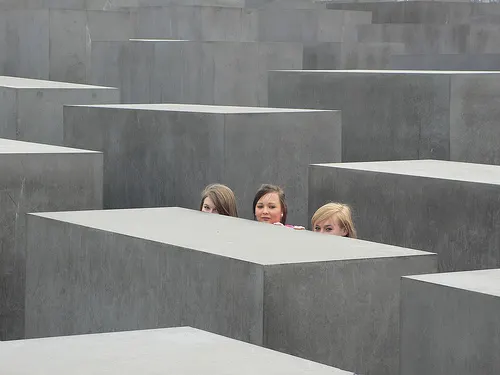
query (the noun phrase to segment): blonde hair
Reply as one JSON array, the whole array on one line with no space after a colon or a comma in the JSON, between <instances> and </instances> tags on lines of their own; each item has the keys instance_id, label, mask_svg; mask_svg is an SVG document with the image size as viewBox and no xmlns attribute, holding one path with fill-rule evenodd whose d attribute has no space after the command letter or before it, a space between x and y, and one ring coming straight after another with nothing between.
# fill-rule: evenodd
<instances>
[{"instance_id":1,"label":"blonde hair","mask_svg":"<svg viewBox=\"0 0 500 375\"><path fill-rule=\"evenodd\" d=\"M316 223L321 222L335 216L338 220L341 227L347 231L346 237L357 238L357 234L354 225L352 217L351 209L348 205L340 203L336 203L332 202L324 205L317 210L312 217L311 222L313 229L314 229Z\"/></svg>"},{"instance_id":2,"label":"blonde hair","mask_svg":"<svg viewBox=\"0 0 500 375\"><path fill-rule=\"evenodd\" d=\"M235 196L232 190L228 187L224 185L220 184L211 184L206 187L203 191L201 195L200 211L202 210L204 201L208 196L212 201L219 214L223 215L228 216L238 217L237 209L236 200Z\"/></svg>"}]
</instances>

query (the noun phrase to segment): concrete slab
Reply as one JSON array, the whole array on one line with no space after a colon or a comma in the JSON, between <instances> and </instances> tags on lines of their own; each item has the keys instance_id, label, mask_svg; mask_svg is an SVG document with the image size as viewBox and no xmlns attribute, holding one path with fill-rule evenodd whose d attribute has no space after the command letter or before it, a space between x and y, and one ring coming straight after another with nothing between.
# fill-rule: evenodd
<instances>
[{"instance_id":1,"label":"concrete slab","mask_svg":"<svg viewBox=\"0 0 500 375\"><path fill-rule=\"evenodd\" d=\"M419 373L432 375L445 374L470 375L482 373L494 374L500 372L500 314L500 269L406 277L403 277L401 309L402 314L401 351L401 375L407 375Z\"/></svg>"},{"instance_id":2,"label":"concrete slab","mask_svg":"<svg viewBox=\"0 0 500 375\"><path fill-rule=\"evenodd\" d=\"M188 325L358 373L397 374L398 364L399 289L401 276L434 272L436 268L436 255L408 249L268 225L262 223L178 208L152 208L147 209L49 213L29 215L27 302L26 316L28 337L34 337ZM265 239L266 246L261 246L259 239Z\"/></svg>"},{"instance_id":3,"label":"concrete slab","mask_svg":"<svg viewBox=\"0 0 500 375\"><path fill-rule=\"evenodd\" d=\"M301 69L303 56L302 43L238 42L211 42L164 40L132 40L128 42L93 42L91 69L91 82L120 87L122 102L129 103L176 103L234 105L263 106L267 105L267 71L274 69Z\"/></svg>"},{"instance_id":4,"label":"concrete slab","mask_svg":"<svg viewBox=\"0 0 500 375\"><path fill-rule=\"evenodd\" d=\"M400 55L396 53L389 57L389 68L397 70L454 70L483 71L500 70L500 54L422 54L418 55L412 54L408 54Z\"/></svg>"},{"instance_id":5,"label":"concrete slab","mask_svg":"<svg viewBox=\"0 0 500 375\"><path fill-rule=\"evenodd\" d=\"M356 224L360 238L385 243L436 252L439 257L439 267L441 271L455 271L491 268L500 266L500 251L497 245L500 237L496 229L499 224L498 220L500 180L500 166L430 160L403 161L314 165L309 168L309 216L320 206L330 200L345 202L352 205L356 214Z\"/></svg>"},{"instance_id":6,"label":"concrete slab","mask_svg":"<svg viewBox=\"0 0 500 375\"><path fill-rule=\"evenodd\" d=\"M372 11L373 23L376 24L395 23L422 24L435 24L439 25L450 24L460 24L469 22L476 17L487 16L494 14L500 15L500 9L496 3L461 1L439 1L379 1L357 2L327 2L326 5L328 9L337 9L361 11Z\"/></svg>"},{"instance_id":7,"label":"concrete slab","mask_svg":"<svg viewBox=\"0 0 500 375\"><path fill-rule=\"evenodd\" d=\"M0 137L19 140L37 142L55 145L63 145L63 104L85 104L120 103L120 97L119 90L113 88L48 81L4 76L0 76Z\"/></svg>"},{"instance_id":8,"label":"concrete slab","mask_svg":"<svg viewBox=\"0 0 500 375\"><path fill-rule=\"evenodd\" d=\"M88 209L102 208L102 153L0 139L0 220L2 227L0 234L0 339L18 339L24 337L25 273L25 228L26 230L25 213L30 212Z\"/></svg>"},{"instance_id":9,"label":"concrete slab","mask_svg":"<svg viewBox=\"0 0 500 375\"><path fill-rule=\"evenodd\" d=\"M13 9L0 12L0 74L50 80L80 83L87 83L89 63L91 52L91 43L100 40L127 40L134 37L134 29L133 14L128 11L97 11L58 9Z\"/></svg>"},{"instance_id":10,"label":"concrete slab","mask_svg":"<svg viewBox=\"0 0 500 375\"><path fill-rule=\"evenodd\" d=\"M244 217L253 219L252 200L261 183L273 183L281 185L285 189L289 208L289 222L298 225L307 225L307 168L310 163L333 160L341 161L341 142L340 113L335 111L324 111L254 107L231 107L165 104L161 105L138 105L78 106L65 108L65 144L100 151L105 153L104 182L104 204L106 208L132 208L176 205L195 209L199 204L200 193L207 184L216 182L227 183L234 191L238 198L238 212Z\"/></svg>"},{"instance_id":11,"label":"concrete slab","mask_svg":"<svg viewBox=\"0 0 500 375\"><path fill-rule=\"evenodd\" d=\"M269 105L277 107L331 109L342 110L343 161L359 161L421 159L427 158L496 164L500 162L500 155L496 146L500 137L497 120L500 115L500 74L495 72L431 71L351 70L324 71L319 70L269 72Z\"/></svg>"},{"instance_id":12,"label":"concrete slab","mask_svg":"<svg viewBox=\"0 0 500 375\"><path fill-rule=\"evenodd\" d=\"M0 355L0 372L25 375L41 372L56 375L71 373L78 369L79 373L91 373L95 375L116 375L137 373L148 375L163 373L188 374L192 375L234 373L248 375L258 373L264 375L278 375L284 373L294 375L347 375L351 373L276 352L199 330L187 327L177 328L111 333L19 341L15 343L3 343ZM60 353L60 360L54 361L52 356L55 352Z\"/></svg>"}]
</instances>

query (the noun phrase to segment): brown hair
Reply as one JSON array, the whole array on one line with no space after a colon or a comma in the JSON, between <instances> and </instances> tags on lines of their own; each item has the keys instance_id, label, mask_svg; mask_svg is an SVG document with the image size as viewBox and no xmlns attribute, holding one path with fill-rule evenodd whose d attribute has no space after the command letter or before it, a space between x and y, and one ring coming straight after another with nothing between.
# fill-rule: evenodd
<instances>
[{"instance_id":1,"label":"brown hair","mask_svg":"<svg viewBox=\"0 0 500 375\"><path fill-rule=\"evenodd\" d=\"M201 195L200 211L203 209L204 200L208 197L212 200L219 214L223 215L228 216L238 217L237 209L236 200L235 196L232 190L228 187L224 185L220 184L211 184L206 187L203 191Z\"/></svg>"},{"instance_id":2,"label":"brown hair","mask_svg":"<svg viewBox=\"0 0 500 375\"><path fill-rule=\"evenodd\" d=\"M336 203L332 202L324 205L317 210L312 217L311 222L313 231L316 223L326 220L334 216L337 218L342 228L347 231L346 237L357 238L357 234L353 222L351 209L348 205L340 203Z\"/></svg>"},{"instance_id":3,"label":"brown hair","mask_svg":"<svg viewBox=\"0 0 500 375\"><path fill-rule=\"evenodd\" d=\"M253 206L254 218L255 216L255 212L256 206L258 202L261 198L267 194L272 193L277 193L279 198L282 214L283 214L280 221L282 224L286 224L287 212L287 208L284 191L278 186L269 184L263 184L259 189L255 195L253 202Z\"/></svg>"}]
</instances>

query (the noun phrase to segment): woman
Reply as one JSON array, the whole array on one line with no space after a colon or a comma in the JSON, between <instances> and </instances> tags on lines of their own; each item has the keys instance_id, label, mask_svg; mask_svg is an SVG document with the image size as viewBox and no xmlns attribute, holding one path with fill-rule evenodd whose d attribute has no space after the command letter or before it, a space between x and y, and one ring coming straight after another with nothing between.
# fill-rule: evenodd
<instances>
[{"instance_id":1,"label":"woman","mask_svg":"<svg viewBox=\"0 0 500 375\"><path fill-rule=\"evenodd\" d=\"M204 189L201 196L200 211L228 216L238 217L235 195L229 187L221 184L211 184Z\"/></svg>"},{"instance_id":2,"label":"woman","mask_svg":"<svg viewBox=\"0 0 500 375\"><path fill-rule=\"evenodd\" d=\"M352 238L357 238L357 236L352 217L351 209L348 205L339 203L328 203L318 209L313 216L311 222L313 231L316 232Z\"/></svg>"},{"instance_id":3,"label":"woman","mask_svg":"<svg viewBox=\"0 0 500 375\"><path fill-rule=\"evenodd\" d=\"M254 216L257 221L267 223L285 226L295 229L300 230L306 229L300 226L286 225L287 213L287 208L284 191L279 186L267 184L263 184L257 192L253 201L253 206Z\"/></svg>"}]
</instances>

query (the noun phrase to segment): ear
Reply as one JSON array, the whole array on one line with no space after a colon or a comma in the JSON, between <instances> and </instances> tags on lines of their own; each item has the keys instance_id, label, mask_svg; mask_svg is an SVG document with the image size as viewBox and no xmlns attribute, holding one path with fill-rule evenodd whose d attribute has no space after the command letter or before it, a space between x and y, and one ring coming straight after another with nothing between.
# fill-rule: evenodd
<instances>
[{"instance_id":1,"label":"ear","mask_svg":"<svg viewBox=\"0 0 500 375\"><path fill-rule=\"evenodd\" d=\"M346 228L344 228L346 227L342 228L342 232L341 232L343 237L346 237L348 234L348 232Z\"/></svg>"}]
</instances>

